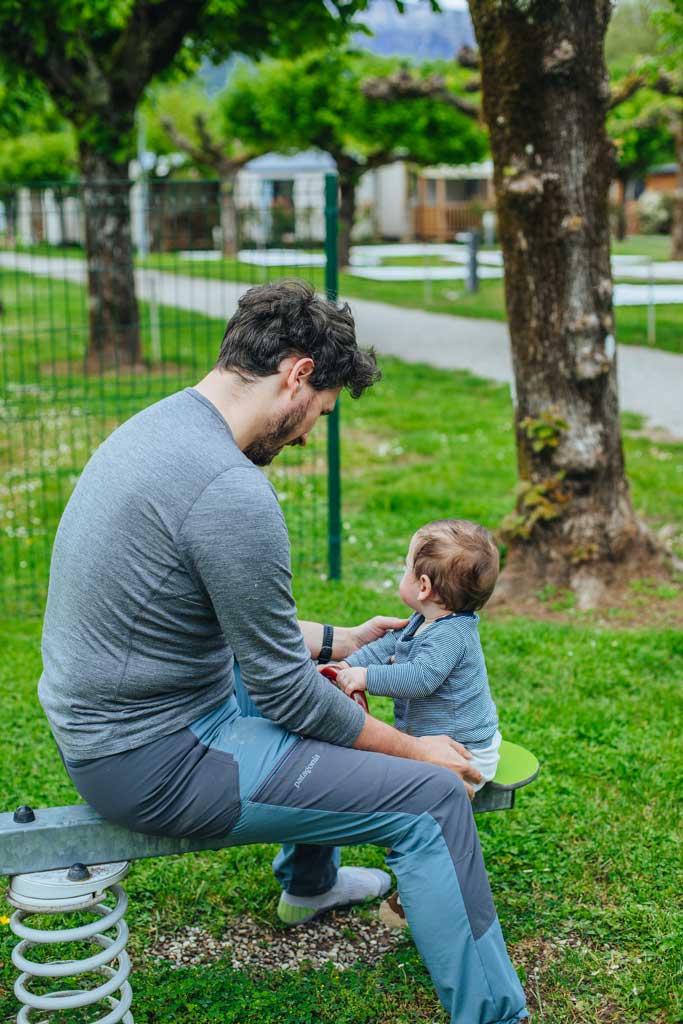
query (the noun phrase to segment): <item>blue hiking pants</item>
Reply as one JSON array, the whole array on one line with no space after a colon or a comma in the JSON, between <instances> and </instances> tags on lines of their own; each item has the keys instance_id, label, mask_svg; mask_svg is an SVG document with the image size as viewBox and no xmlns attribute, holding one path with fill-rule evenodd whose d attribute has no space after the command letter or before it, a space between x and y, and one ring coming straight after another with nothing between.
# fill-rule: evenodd
<instances>
[{"instance_id":1,"label":"blue hiking pants","mask_svg":"<svg viewBox=\"0 0 683 1024\"><path fill-rule=\"evenodd\" d=\"M275 842L327 848L319 860L336 872L334 846L368 843L392 848L387 860L397 879L401 900L415 942L453 1024L514 1024L527 1016L523 991L508 956L492 899L470 803L460 778L447 770L419 762L341 747L294 735L267 719L242 714L235 695L186 728L130 751L92 760L64 762L77 790L107 819L131 829L152 834L226 836L233 845ZM307 851L288 848L281 857L282 874L298 875L297 855L310 867Z\"/></svg>"},{"instance_id":2,"label":"blue hiking pants","mask_svg":"<svg viewBox=\"0 0 683 1024\"><path fill-rule=\"evenodd\" d=\"M335 884L340 861L340 847L285 843L273 861L274 874L284 891L295 896L315 896L327 892ZM234 661L235 695L241 714L246 717L262 717L261 713L251 699L243 683L238 663Z\"/></svg>"}]
</instances>

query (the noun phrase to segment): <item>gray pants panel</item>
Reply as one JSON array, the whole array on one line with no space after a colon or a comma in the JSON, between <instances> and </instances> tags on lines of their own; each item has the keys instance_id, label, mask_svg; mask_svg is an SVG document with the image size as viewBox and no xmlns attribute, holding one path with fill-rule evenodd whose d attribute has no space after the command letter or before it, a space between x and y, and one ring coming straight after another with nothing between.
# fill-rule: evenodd
<instances>
[{"instance_id":1,"label":"gray pants panel","mask_svg":"<svg viewBox=\"0 0 683 1024\"><path fill-rule=\"evenodd\" d=\"M186 728L130 751L85 761L65 760L67 771L79 794L106 819L136 831L155 835L216 837L228 834L240 815L239 768L232 754L205 746Z\"/></svg>"},{"instance_id":2,"label":"gray pants panel","mask_svg":"<svg viewBox=\"0 0 683 1024\"><path fill-rule=\"evenodd\" d=\"M276 772L270 775L250 799L255 802L293 808L355 813L380 813L394 812L416 815L428 814L437 821L449 851L458 879L474 939L484 934L495 919L496 915L470 802L463 784L455 774L447 770L411 760L374 753L348 749L305 738L291 750Z\"/></svg>"}]
</instances>

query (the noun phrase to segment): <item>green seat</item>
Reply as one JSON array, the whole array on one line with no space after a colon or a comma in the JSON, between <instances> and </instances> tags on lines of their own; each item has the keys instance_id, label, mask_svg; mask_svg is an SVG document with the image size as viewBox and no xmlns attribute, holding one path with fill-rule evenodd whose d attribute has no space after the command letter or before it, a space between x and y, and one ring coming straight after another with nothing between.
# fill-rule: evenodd
<instances>
[{"instance_id":1,"label":"green seat","mask_svg":"<svg viewBox=\"0 0 683 1024\"><path fill-rule=\"evenodd\" d=\"M516 791L530 783L536 778L540 767L537 758L530 752L517 744L503 739L500 749L500 758L495 778L480 789L475 795L472 809L477 813L513 809Z\"/></svg>"},{"instance_id":2,"label":"green seat","mask_svg":"<svg viewBox=\"0 0 683 1024\"><path fill-rule=\"evenodd\" d=\"M496 789L513 790L520 788L532 782L538 774L540 766L537 758L529 751L519 745L503 739L500 749L500 758L495 777L490 785Z\"/></svg>"}]
</instances>

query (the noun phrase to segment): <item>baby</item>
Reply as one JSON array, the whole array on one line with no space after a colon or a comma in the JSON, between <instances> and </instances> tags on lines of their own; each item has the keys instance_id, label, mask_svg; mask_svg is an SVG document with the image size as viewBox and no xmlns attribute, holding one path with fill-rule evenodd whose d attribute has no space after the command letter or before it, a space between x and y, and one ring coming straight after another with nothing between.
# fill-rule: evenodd
<instances>
[{"instance_id":1,"label":"baby","mask_svg":"<svg viewBox=\"0 0 683 1024\"><path fill-rule=\"evenodd\" d=\"M477 628L479 620L476 611L485 605L494 590L499 570L499 553L491 535L484 527L465 520L445 519L427 523L412 536L399 591L400 598L414 611L405 629L387 632L381 639L365 645L342 663L335 683L349 695L363 689L369 694L394 697L395 727L414 736L445 734L465 745L472 752L472 764L481 772L482 782L472 788L479 789L495 775L501 741L496 708L490 693L484 657Z\"/></svg>"}]
</instances>

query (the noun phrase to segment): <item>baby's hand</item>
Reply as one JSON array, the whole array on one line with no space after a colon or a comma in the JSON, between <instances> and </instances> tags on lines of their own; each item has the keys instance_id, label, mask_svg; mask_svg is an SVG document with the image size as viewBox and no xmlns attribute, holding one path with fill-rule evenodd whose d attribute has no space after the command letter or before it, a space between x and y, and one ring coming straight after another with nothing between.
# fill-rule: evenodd
<instances>
[{"instance_id":1,"label":"baby's hand","mask_svg":"<svg viewBox=\"0 0 683 1024\"><path fill-rule=\"evenodd\" d=\"M341 689L349 696L358 691L365 691L367 687L366 679L368 670L364 667L348 667L339 671L335 683Z\"/></svg>"}]
</instances>

